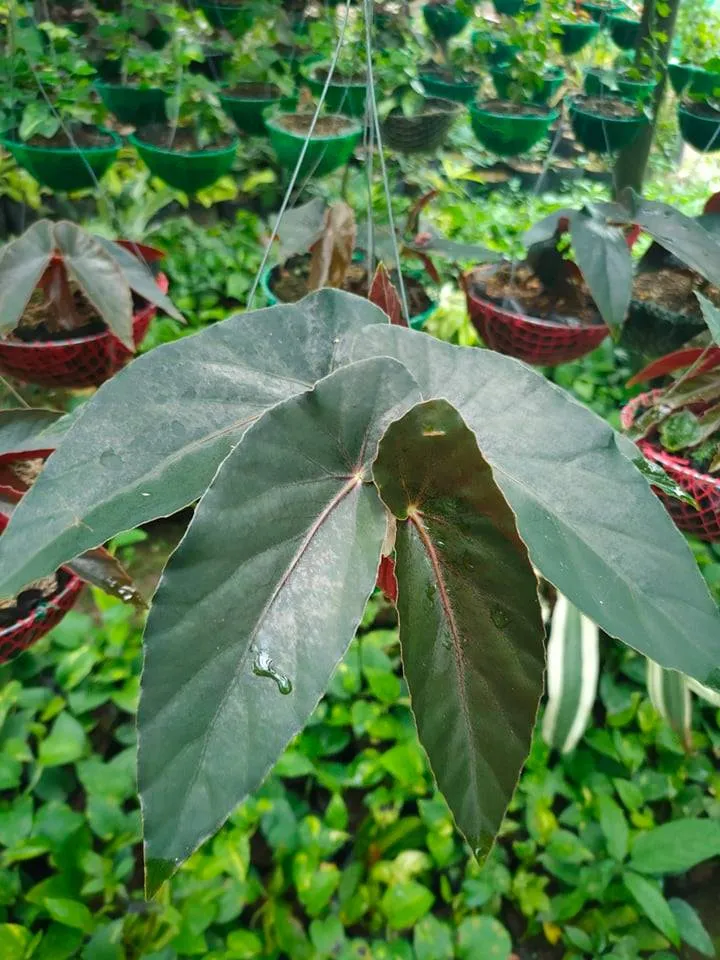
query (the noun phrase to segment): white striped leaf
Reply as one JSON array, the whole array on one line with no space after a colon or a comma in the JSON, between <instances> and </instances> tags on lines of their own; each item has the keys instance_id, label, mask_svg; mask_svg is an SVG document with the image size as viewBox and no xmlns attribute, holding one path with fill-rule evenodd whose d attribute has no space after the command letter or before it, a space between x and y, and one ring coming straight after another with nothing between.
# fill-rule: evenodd
<instances>
[{"instance_id":1,"label":"white striped leaf","mask_svg":"<svg viewBox=\"0 0 720 960\"><path fill-rule=\"evenodd\" d=\"M687 748L690 744L692 715L691 695L686 676L678 671L665 669L648 658L647 663L647 685L650 699L656 710L681 738Z\"/></svg>"},{"instance_id":2,"label":"white striped leaf","mask_svg":"<svg viewBox=\"0 0 720 960\"><path fill-rule=\"evenodd\" d=\"M565 753L572 751L586 730L596 697L599 672L599 631L597 626L559 593L553 612L549 643L547 649L547 678L548 700L543 720L542 733L547 744Z\"/></svg>"},{"instance_id":3,"label":"white striped leaf","mask_svg":"<svg viewBox=\"0 0 720 960\"><path fill-rule=\"evenodd\" d=\"M688 687L691 691L711 705L720 708L720 693L719 693L691 678L687 678Z\"/></svg>"}]
</instances>

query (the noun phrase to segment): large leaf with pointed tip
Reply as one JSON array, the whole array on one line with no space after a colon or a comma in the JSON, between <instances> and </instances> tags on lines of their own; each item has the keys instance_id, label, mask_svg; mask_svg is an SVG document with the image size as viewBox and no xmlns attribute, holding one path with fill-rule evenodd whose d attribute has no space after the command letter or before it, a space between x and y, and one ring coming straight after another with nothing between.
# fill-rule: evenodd
<instances>
[{"instance_id":1,"label":"large leaf with pointed tip","mask_svg":"<svg viewBox=\"0 0 720 960\"><path fill-rule=\"evenodd\" d=\"M64 265L70 279L75 281L107 326L129 350L134 351L133 324L133 306L130 288L118 263L97 239L76 225L66 221L54 224L54 234L57 245L62 253Z\"/></svg>"},{"instance_id":2,"label":"large leaf with pointed tip","mask_svg":"<svg viewBox=\"0 0 720 960\"><path fill-rule=\"evenodd\" d=\"M402 657L418 731L435 776L460 828L478 857L486 855L499 828L528 751L543 683L544 635L536 578L515 524L515 518L477 444L476 437L446 400L431 400L416 406L388 429L380 443L373 473L382 499L397 519L396 568Z\"/></svg>"},{"instance_id":3,"label":"large leaf with pointed tip","mask_svg":"<svg viewBox=\"0 0 720 960\"><path fill-rule=\"evenodd\" d=\"M95 240L115 259L130 288L145 300L157 306L170 316L182 323L186 322L181 313L176 309L168 296L162 292L147 265L131 252L118 244L99 236L94 236Z\"/></svg>"},{"instance_id":4,"label":"large leaf with pointed tip","mask_svg":"<svg viewBox=\"0 0 720 960\"><path fill-rule=\"evenodd\" d=\"M31 452L48 452L56 446L47 439L50 435L63 415L59 412L47 409L10 409L0 411L0 458L9 454Z\"/></svg>"},{"instance_id":5,"label":"large leaf with pointed tip","mask_svg":"<svg viewBox=\"0 0 720 960\"><path fill-rule=\"evenodd\" d=\"M388 323L381 310L360 297L326 289L295 303L242 314L137 358L90 398L20 507L0 540L0 595L16 595L28 582L55 571L62 563L128 529L158 517L170 515L202 496L217 468L249 426L271 406L309 388L336 367L336 354L342 334L375 323Z\"/></svg>"},{"instance_id":6,"label":"large leaf with pointed tip","mask_svg":"<svg viewBox=\"0 0 720 960\"><path fill-rule=\"evenodd\" d=\"M576 262L605 323L613 330L618 330L625 320L632 292L633 267L625 236L619 228L610 226L601 219L583 211L573 214L569 221L571 238Z\"/></svg>"},{"instance_id":7,"label":"large leaf with pointed tip","mask_svg":"<svg viewBox=\"0 0 720 960\"><path fill-rule=\"evenodd\" d=\"M350 365L321 380L314 389L269 410L226 459L199 504L186 535L167 566L153 602L145 636L145 662L139 718L139 784L143 808L148 888L150 892L218 826L244 797L257 788L289 740L304 726L353 636L375 582L386 527L385 512L371 481L370 468L379 440L387 424L421 399L416 384L401 364L385 357Z\"/></svg>"},{"instance_id":8,"label":"large leaf with pointed tip","mask_svg":"<svg viewBox=\"0 0 720 960\"><path fill-rule=\"evenodd\" d=\"M0 256L0 334L5 334L16 327L38 283L49 265L55 245L51 221L41 220L35 223L19 238L9 243L4 247Z\"/></svg>"},{"instance_id":9,"label":"large leaf with pointed tip","mask_svg":"<svg viewBox=\"0 0 720 960\"><path fill-rule=\"evenodd\" d=\"M496 480L516 515L519 530L535 565L568 599L600 627L666 667L677 669L712 687L720 688L720 613L709 594L686 543L636 467L621 451L622 438L604 421L519 361L485 350L454 347L421 333L390 327L369 329L347 340L346 354L355 360L370 355L394 356L410 370L426 397L444 397L453 404L476 435L479 447L494 469Z\"/></svg>"}]
</instances>

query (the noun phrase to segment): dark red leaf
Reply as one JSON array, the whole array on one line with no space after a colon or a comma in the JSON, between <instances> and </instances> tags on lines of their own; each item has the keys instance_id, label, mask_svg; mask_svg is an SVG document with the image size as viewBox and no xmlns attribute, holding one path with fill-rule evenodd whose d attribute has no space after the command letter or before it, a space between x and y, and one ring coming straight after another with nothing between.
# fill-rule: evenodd
<instances>
[{"instance_id":1,"label":"dark red leaf","mask_svg":"<svg viewBox=\"0 0 720 960\"><path fill-rule=\"evenodd\" d=\"M425 206L437 196L439 191L434 189L420 197L409 211L406 226L406 234L417 234L420 215Z\"/></svg>"},{"instance_id":2,"label":"dark red leaf","mask_svg":"<svg viewBox=\"0 0 720 960\"><path fill-rule=\"evenodd\" d=\"M700 347L680 349L653 361L631 378L627 383L629 387L691 366L699 360L703 353L707 354L705 360L700 364L695 372L697 374L705 373L720 365L720 347L715 347L708 349Z\"/></svg>"},{"instance_id":3,"label":"dark red leaf","mask_svg":"<svg viewBox=\"0 0 720 960\"><path fill-rule=\"evenodd\" d=\"M720 214L720 192L717 192L710 197L706 203L703 210L703 214Z\"/></svg>"},{"instance_id":4,"label":"dark red leaf","mask_svg":"<svg viewBox=\"0 0 720 960\"><path fill-rule=\"evenodd\" d=\"M407 322L403 315L401 302L398 294L383 263L379 263L369 290L368 299L386 313L390 319L391 324L407 327Z\"/></svg>"}]
</instances>

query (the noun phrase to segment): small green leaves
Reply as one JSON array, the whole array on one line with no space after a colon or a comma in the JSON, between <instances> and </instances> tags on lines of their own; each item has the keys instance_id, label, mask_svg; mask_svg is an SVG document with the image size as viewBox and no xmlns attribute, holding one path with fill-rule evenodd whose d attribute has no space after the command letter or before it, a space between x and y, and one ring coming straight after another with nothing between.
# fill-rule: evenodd
<instances>
[{"instance_id":1,"label":"small green leaves","mask_svg":"<svg viewBox=\"0 0 720 960\"><path fill-rule=\"evenodd\" d=\"M675 820L639 835L633 846L630 866L636 871L649 874L680 873L686 872L705 860L720 855L720 824L716 820L687 818Z\"/></svg>"},{"instance_id":2,"label":"small green leaves","mask_svg":"<svg viewBox=\"0 0 720 960\"><path fill-rule=\"evenodd\" d=\"M544 660L543 635L536 580L510 511L470 430L446 400L432 400L417 406L389 428L380 444L373 472L381 497L398 520L396 543L401 648L419 734L436 778L460 828L478 857L488 854L527 754L541 690Z\"/></svg>"},{"instance_id":3,"label":"small green leaves","mask_svg":"<svg viewBox=\"0 0 720 960\"><path fill-rule=\"evenodd\" d=\"M313 390L275 406L254 426L224 462L196 510L185 537L168 564L154 600L146 631L146 650L139 718L139 782L144 814L147 886L150 893L260 784L290 739L302 729L353 636L375 582L386 526L384 509L370 480L370 462L386 424L420 399L418 388L403 366L386 357L347 366L318 382ZM324 892L312 880L306 890L314 905Z\"/></svg>"}]
</instances>

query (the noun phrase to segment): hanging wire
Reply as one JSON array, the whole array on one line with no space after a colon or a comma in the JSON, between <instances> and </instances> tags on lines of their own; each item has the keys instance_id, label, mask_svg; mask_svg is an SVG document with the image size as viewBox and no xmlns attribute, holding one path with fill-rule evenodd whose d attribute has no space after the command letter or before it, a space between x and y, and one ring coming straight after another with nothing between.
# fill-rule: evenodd
<instances>
[{"instance_id":1,"label":"hanging wire","mask_svg":"<svg viewBox=\"0 0 720 960\"><path fill-rule=\"evenodd\" d=\"M322 90L300 153L272 230L271 235L266 245L261 263L259 267L249 294L246 309L251 309L260 281L269 259L273 244L278 234L278 230L283 217L287 210L320 114L325 101L328 89L338 62L349 18L350 8L348 3L346 7L338 39Z\"/></svg>"},{"instance_id":2,"label":"hanging wire","mask_svg":"<svg viewBox=\"0 0 720 960\"><path fill-rule=\"evenodd\" d=\"M404 318L409 326L410 317L405 285L402 273L398 243L392 208L392 202L383 149L382 138L378 114L374 83L372 49L372 28L373 0L364 0L365 34L366 60L367 65L368 103L371 124L373 128L377 142L377 149L385 197L394 258L396 263L400 297Z\"/></svg>"}]
</instances>

